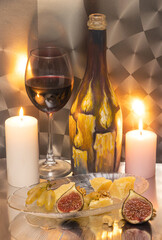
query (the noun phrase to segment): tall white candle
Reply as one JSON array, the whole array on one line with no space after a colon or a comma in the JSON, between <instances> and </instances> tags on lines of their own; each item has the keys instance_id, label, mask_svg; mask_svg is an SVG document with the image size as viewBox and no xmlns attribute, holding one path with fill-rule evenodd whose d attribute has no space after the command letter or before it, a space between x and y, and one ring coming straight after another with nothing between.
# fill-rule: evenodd
<instances>
[{"instance_id":1,"label":"tall white candle","mask_svg":"<svg viewBox=\"0 0 162 240\"><path fill-rule=\"evenodd\" d=\"M126 133L126 139L125 160L125 169L126 173L128 173L140 176L147 178L153 177L155 174L156 153L156 148L157 136L154 132L146 130L134 130Z\"/></svg>"},{"instance_id":2,"label":"tall white candle","mask_svg":"<svg viewBox=\"0 0 162 240\"><path fill-rule=\"evenodd\" d=\"M9 118L5 121L6 150L7 166L7 173L8 183L13 186L18 187L28 186L34 184L38 183L39 179L39 170L38 165L39 161L38 140L38 123L36 118L29 116L17 116Z\"/></svg>"}]
</instances>

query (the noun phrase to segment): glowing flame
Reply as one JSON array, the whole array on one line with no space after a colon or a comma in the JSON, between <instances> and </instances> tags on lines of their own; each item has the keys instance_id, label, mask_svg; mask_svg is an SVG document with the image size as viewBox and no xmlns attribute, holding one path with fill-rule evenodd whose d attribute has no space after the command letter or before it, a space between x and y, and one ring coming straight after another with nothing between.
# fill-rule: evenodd
<instances>
[{"instance_id":1,"label":"glowing flame","mask_svg":"<svg viewBox=\"0 0 162 240\"><path fill-rule=\"evenodd\" d=\"M21 106L19 113L20 118L22 119L23 117L23 108Z\"/></svg>"},{"instance_id":2,"label":"glowing flame","mask_svg":"<svg viewBox=\"0 0 162 240\"><path fill-rule=\"evenodd\" d=\"M133 102L132 107L133 111L140 117L139 120L139 125L138 123L140 133L142 136L143 124L142 119L144 115L145 111L145 107L142 101L138 99L135 99Z\"/></svg>"},{"instance_id":3,"label":"glowing flame","mask_svg":"<svg viewBox=\"0 0 162 240\"><path fill-rule=\"evenodd\" d=\"M143 123L141 118L139 121L139 129L141 133L143 129Z\"/></svg>"},{"instance_id":4,"label":"glowing flame","mask_svg":"<svg viewBox=\"0 0 162 240\"><path fill-rule=\"evenodd\" d=\"M142 101L138 99L135 99L132 104L132 108L135 113L139 116L143 116L145 111L145 109L144 105Z\"/></svg>"}]
</instances>

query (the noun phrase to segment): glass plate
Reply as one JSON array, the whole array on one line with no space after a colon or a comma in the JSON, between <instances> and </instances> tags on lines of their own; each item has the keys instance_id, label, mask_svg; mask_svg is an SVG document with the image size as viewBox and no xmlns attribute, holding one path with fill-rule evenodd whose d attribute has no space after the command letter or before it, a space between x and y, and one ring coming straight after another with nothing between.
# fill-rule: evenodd
<instances>
[{"instance_id":1,"label":"glass plate","mask_svg":"<svg viewBox=\"0 0 162 240\"><path fill-rule=\"evenodd\" d=\"M10 207L27 213L32 214L39 216L51 218L65 218L84 217L101 214L107 212L109 212L113 210L121 207L122 201L118 199L114 199L114 204L109 206L95 209L85 210L80 211L76 212L68 213L48 212L46 211L44 207L40 208L34 203L30 205L26 205L25 203L27 195L28 190L34 186L30 186L32 187L27 187L21 188L15 191L8 199L8 203ZM89 182L89 180L94 178L97 177L104 177L113 181L116 179L127 176L131 176L127 174L117 173L91 173L89 174L85 174L68 177L54 180L55 184L55 189L63 184L71 182L75 182L77 187L78 185L81 187L85 188L87 193L91 192L93 190ZM139 177L135 176L136 178L135 182L134 189L137 193L141 194L145 192L149 185L148 181L142 177Z\"/></svg>"}]
</instances>

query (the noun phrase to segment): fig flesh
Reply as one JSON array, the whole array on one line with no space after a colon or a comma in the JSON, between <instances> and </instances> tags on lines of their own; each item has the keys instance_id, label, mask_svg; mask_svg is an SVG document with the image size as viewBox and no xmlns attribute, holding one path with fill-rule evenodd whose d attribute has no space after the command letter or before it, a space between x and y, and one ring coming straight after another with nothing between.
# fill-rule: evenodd
<instances>
[{"instance_id":1,"label":"fig flesh","mask_svg":"<svg viewBox=\"0 0 162 240\"><path fill-rule=\"evenodd\" d=\"M58 212L63 213L76 212L82 209L84 203L82 194L76 189L75 185L72 186L72 187L59 198L56 203L56 208Z\"/></svg>"},{"instance_id":2,"label":"fig flesh","mask_svg":"<svg viewBox=\"0 0 162 240\"><path fill-rule=\"evenodd\" d=\"M151 219L151 218L153 215L153 206L151 202L149 200L137 193L133 190L131 189L128 196L123 203L122 208L122 215L124 219L128 222L132 224L137 224L141 223L146 222Z\"/></svg>"}]
</instances>

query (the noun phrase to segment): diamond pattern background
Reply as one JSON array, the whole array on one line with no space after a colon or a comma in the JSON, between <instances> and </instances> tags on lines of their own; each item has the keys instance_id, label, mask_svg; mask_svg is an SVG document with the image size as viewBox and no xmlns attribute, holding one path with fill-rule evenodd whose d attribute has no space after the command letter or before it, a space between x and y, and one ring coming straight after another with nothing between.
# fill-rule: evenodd
<instances>
[{"instance_id":1,"label":"diamond pattern background","mask_svg":"<svg viewBox=\"0 0 162 240\"><path fill-rule=\"evenodd\" d=\"M37 47L38 42L40 46L49 44L62 46L69 49L75 77L75 86L72 97L64 108L55 114L53 123L54 131L53 136L55 154L66 158L70 158L70 148L68 132L68 116L70 107L77 89L84 74L86 63L86 46L87 30L86 23L88 15L95 12L100 12L106 15L108 24L107 29L107 56L109 76L122 107L124 124L123 127L123 143L122 160L124 160L124 136L127 131L137 128L138 120L131 110L131 100L135 97L139 97L145 102L146 112L144 119L144 128L152 130L158 135L157 154L157 162L162 162L162 25L162 0L94 0L59 0L48 1L32 0L25 1L23 0L2 0L0 3L0 102L0 157L5 157L5 142L4 123L7 118L14 115L18 115L19 108L23 105L25 114L35 116L39 121L39 135L40 153L41 157L46 154L47 144L47 118L45 114L40 112L32 105L25 92L23 75L19 77L15 72L16 58L25 49L27 53L31 48Z\"/></svg>"}]
</instances>

